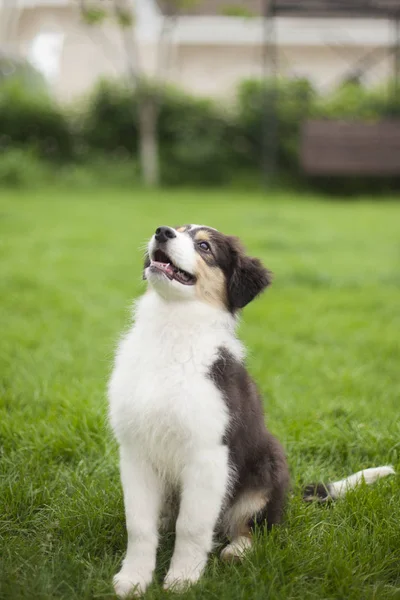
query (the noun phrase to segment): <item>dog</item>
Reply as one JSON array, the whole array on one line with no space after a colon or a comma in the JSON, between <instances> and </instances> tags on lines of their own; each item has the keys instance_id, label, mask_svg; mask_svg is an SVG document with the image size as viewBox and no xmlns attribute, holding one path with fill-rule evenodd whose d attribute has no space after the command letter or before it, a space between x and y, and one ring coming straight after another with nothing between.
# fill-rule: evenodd
<instances>
[{"instance_id":1,"label":"dog","mask_svg":"<svg viewBox=\"0 0 400 600\"><path fill-rule=\"evenodd\" d=\"M175 528L176 535L174 552L163 588L179 591L198 581L204 569L216 535L222 536L228 542L221 554L223 560L240 560L252 546L252 532L256 526L271 528L282 520L290 482L288 466L282 446L265 426L261 397L245 366L245 350L235 333L239 312L271 284L271 274L258 259L247 255L239 240L206 226L188 225L176 228L159 226L149 241L142 277L147 281L147 289L136 305L133 325L120 341L109 385L110 421L120 449L120 467L125 506L128 547L120 572L113 578L117 596L142 595L151 582L155 566L159 529ZM364 479L368 484L395 471L389 466L361 471L344 480L326 485L320 484L308 486L303 499L325 501L339 497Z\"/></svg>"}]
</instances>

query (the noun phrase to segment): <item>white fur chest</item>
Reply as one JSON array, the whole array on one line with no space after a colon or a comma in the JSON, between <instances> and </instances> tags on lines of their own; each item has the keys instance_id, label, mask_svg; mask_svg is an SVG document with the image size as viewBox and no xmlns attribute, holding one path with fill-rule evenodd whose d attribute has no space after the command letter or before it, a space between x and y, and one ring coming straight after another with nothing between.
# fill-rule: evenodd
<instances>
[{"instance_id":1,"label":"white fur chest","mask_svg":"<svg viewBox=\"0 0 400 600\"><path fill-rule=\"evenodd\" d=\"M243 350L234 333L235 319L227 312L199 302L166 302L152 291L141 298L137 305L134 325L120 343L109 388L111 422L118 441L134 446L136 451L144 454L168 478L177 478L184 467L187 458L200 447L206 449L220 443L228 423L228 415L223 398L209 376L210 368L218 356L218 350L222 345L238 358L242 356Z\"/></svg>"}]
</instances>

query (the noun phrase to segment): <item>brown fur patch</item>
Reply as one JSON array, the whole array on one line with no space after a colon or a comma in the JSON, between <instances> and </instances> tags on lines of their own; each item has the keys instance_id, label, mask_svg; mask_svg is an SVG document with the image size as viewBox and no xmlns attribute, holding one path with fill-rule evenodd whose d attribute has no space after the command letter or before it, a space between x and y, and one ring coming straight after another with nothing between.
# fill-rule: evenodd
<instances>
[{"instance_id":1,"label":"brown fur patch","mask_svg":"<svg viewBox=\"0 0 400 600\"><path fill-rule=\"evenodd\" d=\"M216 306L225 307L227 302L226 293L226 282L224 272L218 267L214 266L210 266L199 256L197 260L196 277L197 277L196 290L198 297L202 300Z\"/></svg>"},{"instance_id":2,"label":"brown fur patch","mask_svg":"<svg viewBox=\"0 0 400 600\"><path fill-rule=\"evenodd\" d=\"M251 532L250 521L259 513L265 510L268 500L268 494L266 490L246 490L235 500L224 516L224 528L229 539L233 540L239 537L251 537Z\"/></svg>"},{"instance_id":3,"label":"brown fur patch","mask_svg":"<svg viewBox=\"0 0 400 600\"><path fill-rule=\"evenodd\" d=\"M255 384L242 362L234 357L228 350L221 348L217 359L210 370L209 376L223 395L230 417L230 422L222 441L228 446L230 460L235 476L232 486L231 495L221 523L227 536L238 535L234 528L252 529L256 526L270 528L282 520L289 483L289 474L284 451L279 443L266 428L263 415L263 405ZM248 518L247 524L244 517Z\"/></svg>"},{"instance_id":4,"label":"brown fur patch","mask_svg":"<svg viewBox=\"0 0 400 600\"><path fill-rule=\"evenodd\" d=\"M227 562L234 562L239 563L243 560L245 555L252 547L252 539L250 534L243 536L239 536L236 538L222 550L221 555L221 559Z\"/></svg>"},{"instance_id":5,"label":"brown fur patch","mask_svg":"<svg viewBox=\"0 0 400 600\"><path fill-rule=\"evenodd\" d=\"M212 238L210 234L207 230L203 229L201 229L195 234L195 238L194 238L197 242L204 241L210 242Z\"/></svg>"}]
</instances>

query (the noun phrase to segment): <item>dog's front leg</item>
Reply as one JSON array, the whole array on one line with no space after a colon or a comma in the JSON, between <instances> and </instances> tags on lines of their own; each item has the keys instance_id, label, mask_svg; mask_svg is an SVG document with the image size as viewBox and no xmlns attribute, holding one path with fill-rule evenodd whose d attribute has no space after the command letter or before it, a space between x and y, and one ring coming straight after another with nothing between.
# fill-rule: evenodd
<instances>
[{"instance_id":1,"label":"dog's front leg","mask_svg":"<svg viewBox=\"0 0 400 600\"><path fill-rule=\"evenodd\" d=\"M182 481L181 503L176 526L176 540L174 552L169 570L164 582L164 588L171 588L177 591L184 589L198 580L206 565L208 554L212 548L214 530L221 510L223 501L227 491L228 477L228 449L224 446L219 446L213 449L196 453L189 461L183 472Z\"/></svg>"},{"instance_id":2,"label":"dog's front leg","mask_svg":"<svg viewBox=\"0 0 400 600\"><path fill-rule=\"evenodd\" d=\"M117 596L125 597L131 594L142 595L152 579L155 566L158 537L157 527L162 495L162 487L161 482L151 465L146 462L131 449L121 448L120 459L121 479L123 488L128 540L127 552L120 571L114 578L114 586Z\"/></svg>"}]
</instances>

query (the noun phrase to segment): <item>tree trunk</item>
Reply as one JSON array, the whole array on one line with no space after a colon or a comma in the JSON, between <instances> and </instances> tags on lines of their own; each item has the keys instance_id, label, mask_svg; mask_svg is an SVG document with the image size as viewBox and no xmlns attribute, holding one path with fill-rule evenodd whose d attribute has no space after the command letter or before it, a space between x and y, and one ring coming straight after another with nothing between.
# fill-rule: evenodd
<instances>
[{"instance_id":1,"label":"tree trunk","mask_svg":"<svg viewBox=\"0 0 400 600\"><path fill-rule=\"evenodd\" d=\"M159 168L159 160L158 137L157 133L158 109L156 99L145 95L139 105L139 152L141 172L143 181L146 186L153 187L158 186L160 177Z\"/></svg>"}]
</instances>

